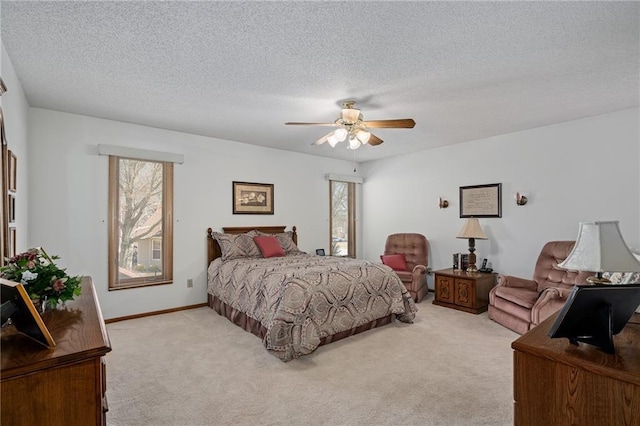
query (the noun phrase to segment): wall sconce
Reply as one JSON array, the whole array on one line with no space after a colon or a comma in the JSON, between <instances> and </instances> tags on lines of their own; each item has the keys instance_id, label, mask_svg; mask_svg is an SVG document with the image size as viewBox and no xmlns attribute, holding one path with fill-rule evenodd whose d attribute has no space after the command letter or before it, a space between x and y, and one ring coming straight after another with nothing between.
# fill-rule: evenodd
<instances>
[{"instance_id":1,"label":"wall sconce","mask_svg":"<svg viewBox=\"0 0 640 426\"><path fill-rule=\"evenodd\" d=\"M441 197L440 198L439 196L438 201L439 208L446 208L449 206L449 202Z\"/></svg>"},{"instance_id":2,"label":"wall sconce","mask_svg":"<svg viewBox=\"0 0 640 426\"><path fill-rule=\"evenodd\" d=\"M526 205L528 200L526 196L518 192L514 195L515 200L517 205L520 206Z\"/></svg>"}]
</instances>

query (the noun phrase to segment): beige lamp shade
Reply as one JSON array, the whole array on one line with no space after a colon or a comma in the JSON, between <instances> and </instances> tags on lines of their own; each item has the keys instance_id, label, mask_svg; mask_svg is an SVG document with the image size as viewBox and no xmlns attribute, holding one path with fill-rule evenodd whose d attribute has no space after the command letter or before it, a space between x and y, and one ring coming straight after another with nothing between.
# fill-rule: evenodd
<instances>
[{"instance_id":1,"label":"beige lamp shade","mask_svg":"<svg viewBox=\"0 0 640 426\"><path fill-rule=\"evenodd\" d=\"M488 239L484 232L481 229L478 219L472 217L467 219L462 229L459 233L456 238L468 239L469 249L469 261L467 271L472 273L477 271L475 249L475 239Z\"/></svg>"},{"instance_id":2,"label":"beige lamp shade","mask_svg":"<svg viewBox=\"0 0 640 426\"><path fill-rule=\"evenodd\" d=\"M580 271L591 271L599 273L606 272L640 272L640 264L624 241L618 226L619 221L600 221L596 222L581 222L577 239L573 249L567 258L558 265L562 268Z\"/></svg>"},{"instance_id":3,"label":"beige lamp shade","mask_svg":"<svg viewBox=\"0 0 640 426\"><path fill-rule=\"evenodd\" d=\"M473 218L468 218L463 227L459 233L456 238L462 238L469 239L467 238L482 239L488 239L480 226L478 219L471 217Z\"/></svg>"}]
</instances>

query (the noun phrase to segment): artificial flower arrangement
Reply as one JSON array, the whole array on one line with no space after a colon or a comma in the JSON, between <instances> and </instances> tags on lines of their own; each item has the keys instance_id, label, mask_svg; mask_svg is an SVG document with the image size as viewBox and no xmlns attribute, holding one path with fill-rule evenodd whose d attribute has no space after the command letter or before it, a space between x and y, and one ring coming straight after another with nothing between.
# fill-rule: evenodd
<instances>
[{"instance_id":1,"label":"artificial flower arrangement","mask_svg":"<svg viewBox=\"0 0 640 426\"><path fill-rule=\"evenodd\" d=\"M22 284L32 300L38 300L45 303L51 308L55 308L60 302L64 302L80 295L82 278L78 276L70 276L62 269L57 266L54 261L58 256L50 256L41 248L32 248L28 251L9 258L5 266L0 267L0 277Z\"/></svg>"}]
</instances>

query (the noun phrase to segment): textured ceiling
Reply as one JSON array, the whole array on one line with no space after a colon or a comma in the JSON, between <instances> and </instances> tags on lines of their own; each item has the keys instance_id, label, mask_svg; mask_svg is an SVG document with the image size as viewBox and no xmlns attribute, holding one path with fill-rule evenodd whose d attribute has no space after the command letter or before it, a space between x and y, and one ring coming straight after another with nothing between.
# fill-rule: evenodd
<instances>
[{"instance_id":1,"label":"textured ceiling","mask_svg":"<svg viewBox=\"0 0 640 426\"><path fill-rule=\"evenodd\" d=\"M378 147L365 146L355 151L355 161L367 161L633 107L639 105L640 4L636 2L214 2L89 1L53 2L1 1L1 37L31 106L70 112L329 157L354 160L354 153L341 143L335 148L309 145L331 128L284 126L287 121L334 121L344 99L356 99L365 119L414 118L415 129L380 129L373 132L386 142Z\"/></svg>"}]
</instances>

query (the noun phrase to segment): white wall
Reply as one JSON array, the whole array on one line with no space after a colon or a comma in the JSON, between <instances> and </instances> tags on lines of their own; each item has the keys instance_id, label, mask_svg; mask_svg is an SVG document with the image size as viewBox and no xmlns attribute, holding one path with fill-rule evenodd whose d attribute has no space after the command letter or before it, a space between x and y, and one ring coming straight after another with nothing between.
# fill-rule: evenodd
<instances>
[{"instance_id":1,"label":"white wall","mask_svg":"<svg viewBox=\"0 0 640 426\"><path fill-rule=\"evenodd\" d=\"M28 233L28 219L27 215L28 203L28 183L29 179L27 162L28 154L28 129L27 125L28 105L23 90L14 70L12 63L5 50L4 46L2 46L0 69L2 78L8 90L0 98L0 103L2 107L8 148L16 155L18 165L17 170L16 213L16 247L18 253L27 249Z\"/></svg>"},{"instance_id":2,"label":"white wall","mask_svg":"<svg viewBox=\"0 0 640 426\"><path fill-rule=\"evenodd\" d=\"M206 302L206 227L218 229L224 226L263 225L297 225L300 249L310 252L322 247L328 250L329 238L328 182L324 179L325 173L352 174L354 163L305 155L216 139L36 108L29 110L30 187L29 198L30 246L44 246L49 253L58 254L70 273L93 276L105 319ZM108 157L97 155L97 144L118 145L184 154L185 163L174 167L174 285L169 285L107 292L107 247ZM232 215L232 184L233 180L275 184L274 215ZM187 278L194 278L194 288L186 288Z\"/></svg>"},{"instance_id":3,"label":"white wall","mask_svg":"<svg viewBox=\"0 0 640 426\"><path fill-rule=\"evenodd\" d=\"M459 186L502 183L502 218L480 218L480 223L489 239L476 241L478 261L487 256L497 272L531 277L536 259L543 244L551 240L576 240L579 221L619 220L622 233L628 245L640 248L640 145L638 108L514 133L364 164L360 167L365 179L363 194L365 259L376 260L383 250L386 235L397 232L419 232L427 236L430 246L429 263L434 270L451 267L451 254L457 252L467 252L467 241L455 238L465 221L459 217ZM513 196L517 191L525 193L529 200L526 206L516 206ZM440 210L436 202L439 195L449 200L450 208Z\"/></svg>"},{"instance_id":4,"label":"white wall","mask_svg":"<svg viewBox=\"0 0 640 426\"><path fill-rule=\"evenodd\" d=\"M1 98L9 146L18 155L18 251L42 245L51 253L61 255L60 263L71 273L93 276L105 318L111 318L205 302L205 228L251 224L297 226L302 250L328 249L328 187L324 173L353 174L353 163L264 148L239 143L29 107L3 46L1 71L8 90ZM489 240L476 242L478 258L489 257L496 271L528 277L543 243L553 239L575 239L579 221L618 219L628 245L640 248L640 144L638 108L618 112L490 138L359 165L358 172L366 178L358 197L362 201L358 216L358 257L378 261L387 235L394 232L422 232L430 240L430 265L433 269L450 268L452 253L467 251L467 241L454 238L465 220L459 218L458 190L460 186L500 182L503 186L502 218L480 219ZM98 143L182 153L186 164L175 166L174 285L108 292L107 287L107 158L96 155ZM231 182L235 180L275 184L275 216L232 215ZM512 195L517 191L524 192L530 200L526 206L516 207ZM438 209L437 197L443 196L451 202L449 209ZM186 288L186 279L194 278L194 289Z\"/></svg>"}]
</instances>

